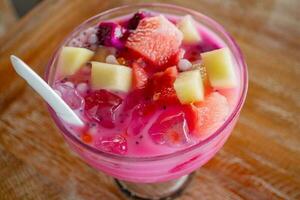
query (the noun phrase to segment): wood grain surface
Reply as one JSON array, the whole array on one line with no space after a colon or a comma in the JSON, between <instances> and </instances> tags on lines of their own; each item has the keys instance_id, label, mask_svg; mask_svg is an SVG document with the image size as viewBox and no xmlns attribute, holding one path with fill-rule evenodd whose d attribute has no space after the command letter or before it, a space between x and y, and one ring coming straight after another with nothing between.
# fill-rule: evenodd
<instances>
[{"instance_id":1,"label":"wood grain surface","mask_svg":"<svg viewBox=\"0 0 300 200\"><path fill-rule=\"evenodd\" d=\"M195 173L196 175L190 186L178 200L204 199L212 200L237 199L300 199L300 23L300 0L240 0L214 0L169 0L160 2L177 4L197 10L217 20L234 36L244 53L249 69L249 90L246 102L237 125L225 146L213 159ZM45 0L13 26L9 30L0 40L0 200L39 199L93 199L102 199L115 200L124 199L114 184L111 178L87 165L70 150L52 121L43 102L14 72L9 62L9 55L14 54L21 57L42 75L47 62L60 41L77 25L87 18L107 9L126 4L146 1L114 0Z\"/></svg>"}]
</instances>

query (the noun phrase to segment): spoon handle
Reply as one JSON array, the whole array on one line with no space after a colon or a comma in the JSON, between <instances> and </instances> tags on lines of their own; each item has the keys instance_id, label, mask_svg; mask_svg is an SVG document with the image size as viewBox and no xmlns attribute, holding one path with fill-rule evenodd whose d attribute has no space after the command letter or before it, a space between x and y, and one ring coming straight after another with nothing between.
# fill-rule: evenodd
<instances>
[{"instance_id":1,"label":"spoon handle","mask_svg":"<svg viewBox=\"0 0 300 200\"><path fill-rule=\"evenodd\" d=\"M25 63L20 59L17 57L13 55L11 55L11 61L14 68L17 73L40 95L52 108L60 118L61 118L65 121L73 125L82 126L85 124L82 121L75 113L61 98L41 77L37 74Z\"/></svg>"}]
</instances>

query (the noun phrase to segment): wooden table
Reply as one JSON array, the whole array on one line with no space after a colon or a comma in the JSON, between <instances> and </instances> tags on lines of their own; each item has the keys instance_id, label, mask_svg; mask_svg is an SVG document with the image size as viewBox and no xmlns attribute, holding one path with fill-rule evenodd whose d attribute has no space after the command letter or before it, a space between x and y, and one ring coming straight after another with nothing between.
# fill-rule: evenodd
<instances>
[{"instance_id":1,"label":"wooden table","mask_svg":"<svg viewBox=\"0 0 300 200\"><path fill-rule=\"evenodd\" d=\"M294 0L245 0L239 1L229 0L225 1L195 0L169 0L164 2L172 3L192 8L210 16L222 24L236 39L245 55L249 68L250 79L248 97L237 125L225 146L217 155L203 167L197 171L195 179L180 199L282 199L300 199L300 51L300 0ZM116 6L143 1L117 0L91 0L87 1L75 0L45 0L23 18L0 39L0 199L106 199L111 200L123 198L118 192L110 177L90 167L73 154L50 118L44 103L13 71L9 61L9 54L17 54L42 74L52 53L62 39L77 25L87 18L97 13Z\"/></svg>"}]
</instances>

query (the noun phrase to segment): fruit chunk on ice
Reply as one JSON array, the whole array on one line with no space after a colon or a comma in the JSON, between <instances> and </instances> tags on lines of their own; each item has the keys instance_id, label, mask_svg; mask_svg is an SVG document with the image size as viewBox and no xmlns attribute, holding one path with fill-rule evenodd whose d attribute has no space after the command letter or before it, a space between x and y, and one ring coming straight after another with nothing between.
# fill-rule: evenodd
<instances>
[{"instance_id":1,"label":"fruit chunk on ice","mask_svg":"<svg viewBox=\"0 0 300 200\"><path fill-rule=\"evenodd\" d=\"M203 139L207 138L209 136L215 132L224 122L229 113L229 105L226 98L222 95L217 92L213 92L205 98L203 102L196 103L195 105L190 105L185 108L185 112L189 127L194 134L199 137Z\"/></svg>"},{"instance_id":2,"label":"fruit chunk on ice","mask_svg":"<svg viewBox=\"0 0 300 200\"><path fill-rule=\"evenodd\" d=\"M186 15L178 22L177 26L179 29L183 34L183 42L188 43L194 43L201 42L201 37L198 31L197 30L194 20L190 15Z\"/></svg>"},{"instance_id":3,"label":"fruit chunk on ice","mask_svg":"<svg viewBox=\"0 0 300 200\"><path fill-rule=\"evenodd\" d=\"M174 87L176 92L176 94L179 100L182 104L187 104L200 101L203 101L204 97L204 89L202 80L201 75L199 70L191 70L193 71L188 71L180 73L179 74L174 83Z\"/></svg>"},{"instance_id":4,"label":"fruit chunk on ice","mask_svg":"<svg viewBox=\"0 0 300 200\"><path fill-rule=\"evenodd\" d=\"M149 60L155 64L161 66L167 63L171 57L177 54L182 40L182 34L174 24L173 24L167 19L161 15L160 16L150 17L142 19L138 25L137 29L130 34L126 43L125 46L134 51L138 53L145 58Z\"/></svg>"},{"instance_id":5,"label":"fruit chunk on ice","mask_svg":"<svg viewBox=\"0 0 300 200\"><path fill-rule=\"evenodd\" d=\"M91 62L92 64L92 70L91 74L92 84L93 89L107 89L120 91L127 92L130 90L132 83L132 69L128 67L120 65L111 64L96 62Z\"/></svg>"},{"instance_id":6,"label":"fruit chunk on ice","mask_svg":"<svg viewBox=\"0 0 300 200\"><path fill-rule=\"evenodd\" d=\"M83 64L87 62L93 57L94 53L94 52L85 48L73 47L63 47L60 55L59 62L61 67L61 71L63 74L64 75L71 75L75 73Z\"/></svg>"},{"instance_id":7,"label":"fruit chunk on ice","mask_svg":"<svg viewBox=\"0 0 300 200\"><path fill-rule=\"evenodd\" d=\"M186 144L191 141L190 140L189 131L184 112L177 108L170 108L165 111L160 115L156 121L150 128L148 132L154 143L159 144L165 144L171 146L180 146Z\"/></svg>"},{"instance_id":8,"label":"fruit chunk on ice","mask_svg":"<svg viewBox=\"0 0 300 200\"><path fill-rule=\"evenodd\" d=\"M212 86L218 88L231 88L236 86L237 84L236 75L234 69L234 65L230 51L228 48L223 48L219 49L207 52L201 54L203 64L206 69L209 81L211 85Z\"/></svg>"}]
</instances>

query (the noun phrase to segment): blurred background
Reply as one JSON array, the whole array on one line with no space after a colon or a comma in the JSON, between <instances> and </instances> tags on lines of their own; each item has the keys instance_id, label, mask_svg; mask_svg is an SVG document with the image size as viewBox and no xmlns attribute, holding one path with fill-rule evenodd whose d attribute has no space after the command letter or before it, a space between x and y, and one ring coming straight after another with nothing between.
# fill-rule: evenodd
<instances>
[{"instance_id":1,"label":"blurred background","mask_svg":"<svg viewBox=\"0 0 300 200\"><path fill-rule=\"evenodd\" d=\"M19 18L23 16L31 9L42 0L0 0L0 36L4 34L9 26L15 23Z\"/></svg>"}]
</instances>

